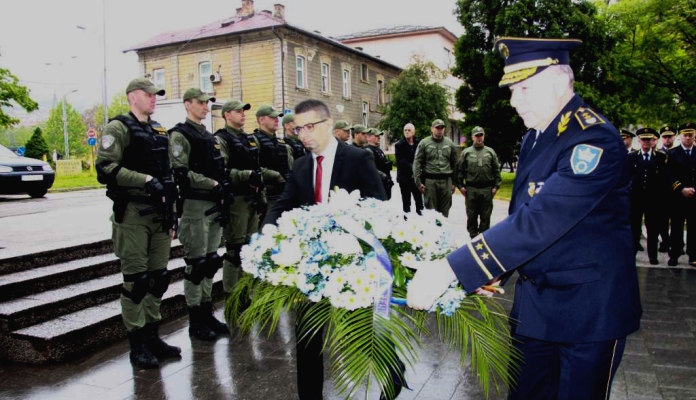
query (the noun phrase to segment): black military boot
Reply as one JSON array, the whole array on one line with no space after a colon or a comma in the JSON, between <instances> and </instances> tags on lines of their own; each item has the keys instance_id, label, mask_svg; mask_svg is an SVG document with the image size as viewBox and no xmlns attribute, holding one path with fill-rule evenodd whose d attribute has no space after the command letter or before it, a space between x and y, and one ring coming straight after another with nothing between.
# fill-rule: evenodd
<instances>
[{"instance_id":1,"label":"black military boot","mask_svg":"<svg viewBox=\"0 0 696 400\"><path fill-rule=\"evenodd\" d=\"M131 349L130 354L130 360L133 365L140 368L150 369L151 368L158 368L160 364L158 360L146 346L147 332L146 328L140 328L127 333L127 334Z\"/></svg>"},{"instance_id":2,"label":"black military boot","mask_svg":"<svg viewBox=\"0 0 696 400\"><path fill-rule=\"evenodd\" d=\"M201 306L188 307L190 324L189 327L189 335L195 338L206 341L214 341L217 336L215 332L208 327L205 323L205 316L201 307Z\"/></svg>"},{"instance_id":3,"label":"black military boot","mask_svg":"<svg viewBox=\"0 0 696 400\"><path fill-rule=\"evenodd\" d=\"M181 358L181 349L178 347L169 345L160 338L159 333L159 322L153 322L145 325L145 329L148 329L148 336L146 344L147 348L159 359L174 358Z\"/></svg>"},{"instance_id":4,"label":"black military boot","mask_svg":"<svg viewBox=\"0 0 696 400\"><path fill-rule=\"evenodd\" d=\"M230 333L229 328L227 324L220 321L214 316L214 307L212 302L206 302L200 304L203 311L204 320L203 321L208 327L218 335Z\"/></svg>"}]
</instances>

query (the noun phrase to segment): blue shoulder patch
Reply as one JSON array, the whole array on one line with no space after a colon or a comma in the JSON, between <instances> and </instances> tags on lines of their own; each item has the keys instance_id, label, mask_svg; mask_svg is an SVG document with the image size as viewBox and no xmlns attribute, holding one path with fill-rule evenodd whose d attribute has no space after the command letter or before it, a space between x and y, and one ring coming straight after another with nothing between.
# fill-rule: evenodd
<instances>
[{"instance_id":1,"label":"blue shoulder patch","mask_svg":"<svg viewBox=\"0 0 696 400\"><path fill-rule=\"evenodd\" d=\"M575 174L589 174L595 170L600 160L604 150L598 147L585 144L581 144L574 147L571 157L571 165L572 169Z\"/></svg>"}]
</instances>

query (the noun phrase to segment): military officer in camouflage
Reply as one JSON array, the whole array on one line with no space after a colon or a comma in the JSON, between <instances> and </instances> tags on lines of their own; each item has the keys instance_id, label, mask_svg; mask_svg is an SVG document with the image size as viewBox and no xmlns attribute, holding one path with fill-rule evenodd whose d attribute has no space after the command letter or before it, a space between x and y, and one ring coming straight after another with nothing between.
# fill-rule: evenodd
<instances>
[{"instance_id":1,"label":"military officer in camouflage","mask_svg":"<svg viewBox=\"0 0 696 400\"><path fill-rule=\"evenodd\" d=\"M299 158L307 154L305 147L294 132L295 125L294 120L294 113L289 113L284 115L281 122L283 127L284 133L284 137L285 141L292 149L293 162Z\"/></svg>"},{"instance_id":2,"label":"military officer in camouflage","mask_svg":"<svg viewBox=\"0 0 696 400\"><path fill-rule=\"evenodd\" d=\"M278 117L282 117L283 113L276 110L270 105L260 105L256 113L256 116L259 127L253 132L260 145L260 157L259 161L261 166L271 171L275 171L278 174L274 178L265 180L266 191L269 210L273 206L284 190L286 180L290 173L293 162L293 149L282 139L277 138L275 133L278 128ZM265 214L259 217L262 221Z\"/></svg>"},{"instance_id":3,"label":"military officer in camouflage","mask_svg":"<svg viewBox=\"0 0 696 400\"><path fill-rule=\"evenodd\" d=\"M387 158L385 154L379 146L380 142L380 138L384 133L375 128L368 128L367 137L368 144L364 147L371 152L387 196L388 201L391 197L391 193L394 183L391 176L392 162Z\"/></svg>"},{"instance_id":4,"label":"military officer in camouflage","mask_svg":"<svg viewBox=\"0 0 696 400\"><path fill-rule=\"evenodd\" d=\"M353 146L364 149L367 144L367 132L368 128L365 126L360 124L356 124L351 127L353 137L352 144Z\"/></svg>"},{"instance_id":5,"label":"military officer in camouflage","mask_svg":"<svg viewBox=\"0 0 696 400\"><path fill-rule=\"evenodd\" d=\"M472 238L488 229L490 225L490 219L493 209L493 199L501 184L500 164L494 149L484 145L484 129L478 126L472 129L473 146L463 150L459 158L455 180L455 184L465 198L465 202L467 217L467 230Z\"/></svg>"},{"instance_id":6,"label":"military officer in camouflage","mask_svg":"<svg viewBox=\"0 0 696 400\"><path fill-rule=\"evenodd\" d=\"M189 314L189 335L202 340L215 340L218 334L229 333L228 326L215 318L211 295L214 275L222 265L222 259L217 252L222 238L222 225L228 223L223 207L230 207L226 202L231 201L229 180L226 179L224 162L218 142L201 122L209 112L209 102L215 102L215 98L196 88L191 88L184 93L183 100L187 115L186 122L178 124L170 130L170 156L175 179L178 184L183 205L179 211L181 218L179 229L179 238L184 248L186 265L184 277L184 291ZM217 212L209 212L217 208Z\"/></svg>"},{"instance_id":7,"label":"military officer in camouflage","mask_svg":"<svg viewBox=\"0 0 696 400\"><path fill-rule=\"evenodd\" d=\"M221 108L222 115L225 120L225 127L214 133L218 140L235 196L235 200L230 206L230 222L223 230L223 235L227 252L223 266L223 288L226 293L231 292L239 277L241 265L240 250L258 230L259 220L259 214L265 214L267 207L264 184L265 180L278 180L278 172L262 169L259 163L259 143L255 136L244 132L243 128L246 119L245 112L250 109L250 104L236 100L232 100L225 103Z\"/></svg>"},{"instance_id":8,"label":"military officer in camouflage","mask_svg":"<svg viewBox=\"0 0 696 400\"><path fill-rule=\"evenodd\" d=\"M132 364L141 368L157 368L165 358L180 357L180 348L167 345L159 336L160 306L162 297L170 284L170 274L167 268L176 222L174 203L177 196L176 187L172 179L170 161L168 152L169 142L166 130L149 118L155 111L156 95L164 95L165 91L156 87L148 79L139 78L131 81L126 90L130 110L129 114L117 116L108 123L99 143L96 164L99 182L107 185L107 196L114 201L112 218L113 228L112 235L115 255L120 259L124 283L121 290L122 315L131 348L130 359Z\"/></svg>"},{"instance_id":9,"label":"military officer in camouflage","mask_svg":"<svg viewBox=\"0 0 696 400\"><path fill-rule=\"evenodd\" d=\"M438 211L447 217L452 204L452 195L455 189L453 174L456 170L457 158L456 146L451 139L444 137L445 124L443 120L437 119L431 123L431 136L423 139L417 146L413 167L414 180L420 191L425 197L425 208Z\"/></svg>"}]
</instances>

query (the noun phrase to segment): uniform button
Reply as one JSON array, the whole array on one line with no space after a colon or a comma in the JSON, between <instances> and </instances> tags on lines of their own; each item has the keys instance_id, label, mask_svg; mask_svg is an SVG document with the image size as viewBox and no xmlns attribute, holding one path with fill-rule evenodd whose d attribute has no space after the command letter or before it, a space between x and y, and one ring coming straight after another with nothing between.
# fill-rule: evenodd
<instances>
[{"instance_id":1,"label":"uniform button","mask_svg":"<svg viewBox=\"0 0 696 400\"><path fill-rule=\"evenodd\" d=\"M528 279L529 278L525 275L523 275L521 276L522 280L526 282Z\"/></svg>"}]
</instances>

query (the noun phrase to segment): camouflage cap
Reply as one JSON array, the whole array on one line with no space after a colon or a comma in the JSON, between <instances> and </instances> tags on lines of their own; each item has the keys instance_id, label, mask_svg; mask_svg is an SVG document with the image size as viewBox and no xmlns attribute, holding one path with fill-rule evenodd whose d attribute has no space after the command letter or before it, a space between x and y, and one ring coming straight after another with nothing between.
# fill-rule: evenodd
<instances>
[{"instance_id":1,"label":"camouflage cap","mask_svg":"<svg viewBox=\"0 0 696 400\"><path fill-rule=\"evenodd\" d=\"M476 136L479 135L484 135L485 133L483 128L479 126L477 126L472 129L472 135Z\"/></svg>"},{"instance_id":2,"label":"camouflage cap","mask_svg":"<svg viewBox=\"0 0 696 400\"><path fill-rule=\"evenodd\" d=\"M235 110L248 110L251 108L250 104L241 102L242 101L236 100L231 100L223 104L221 111L223 115L227 112Z\"/></svg>"},{"instance_id":3,"label":"camouflage cap","mask_svg":"<svg viewBox=\"0 0 696 400\"><path fill-rule=\"evenodd\" d=\"M278 116L283 116L283 113L279 111L274 109L271 105L260 105L256 113L256 117L269 116L275 118L280 117Z\"/></svg>"},{"instance_id":4,"label":"camouflage cap","mask_svg":"<svg viewBox=\"0 0 696 400\"><path fill-rule=\"evenodd\" d=\"M294 114L292 113L288 113L283 117L282 122L283 125L289 123L294 122Z\"/></svg>"},{"instance_id":5,"label":"camouflage cap","mask_svg":"<svg viewBox=\"0 0 696 400\"><path fill-rule=\"evenodd\" d=\"M444 121L441 119L437 119L432 122L431 127L436 127L443 126L444 128L445 124Z\"/></svg>"},{"instance_id":6,"label":"camouflage cap","mask_svg":"<svg viewBox=\"0 0 696 400\"><path fill-rule=\"evenodd\" d=\"M333 127L333 129L339 129L347 131L352 129L352 127L347 121L343 120L340 120L336 121Z\"/></svg>"},{"instance_id":7,"label":"camouflage cap","mask_svg":"<svg viewBox=\"0 0 696 400\"><path fill-rule=\"evenodd\" d=\"M211 96L197 88L190 88L184 93L183 100L186 101L191 99L195 99L202 102L208 101L215 102L216 98Z\"/></svg>"},{"instance_id":8,"label":"camouflage cap","mask_svg":"<svg viewBox=\"0 0 696 400\"><path fill-rule=\"evenodd\" d=\"M150 80L146 78L137 78L130 81L126 89L126 94L127 94L135 90L142 90L148 93L152 94L156 94L160 96L165 95L165 90L157 87Z\"/></svg>"},{"instance_id":9,"label":"camouflage cap","mask_svg":"<svg viewBox=\"0 0 696 400\"><path fill-rule=\"evenodd\" d=\"M353 133L367 133L368 129L368 128L363 125L359 124L357 124L352 126Z\"/></svg>"},{"instance_id":10,"label":"camouflage cap","mask_svg":"<svg viewBox=\"0 0 696 400\"><path fill-rule=\"evenodd\" d=\"M382 134L382 132L377 129L373 127L369 128L367 128L365 132L368 135L381 136Z\"/></svg>"},{"instance_id":11,"label":"camouflage cap","mask_svg":"<svg viewBox=\"0 0 696 400\"><path fill-rule=\"evenodd\" d=\"M666 125L662 127L659 132L660 134L660 136L674 136L676 132L676 128L673 128L675 127L668 125Z\"/></svg>"}]
</instances>

